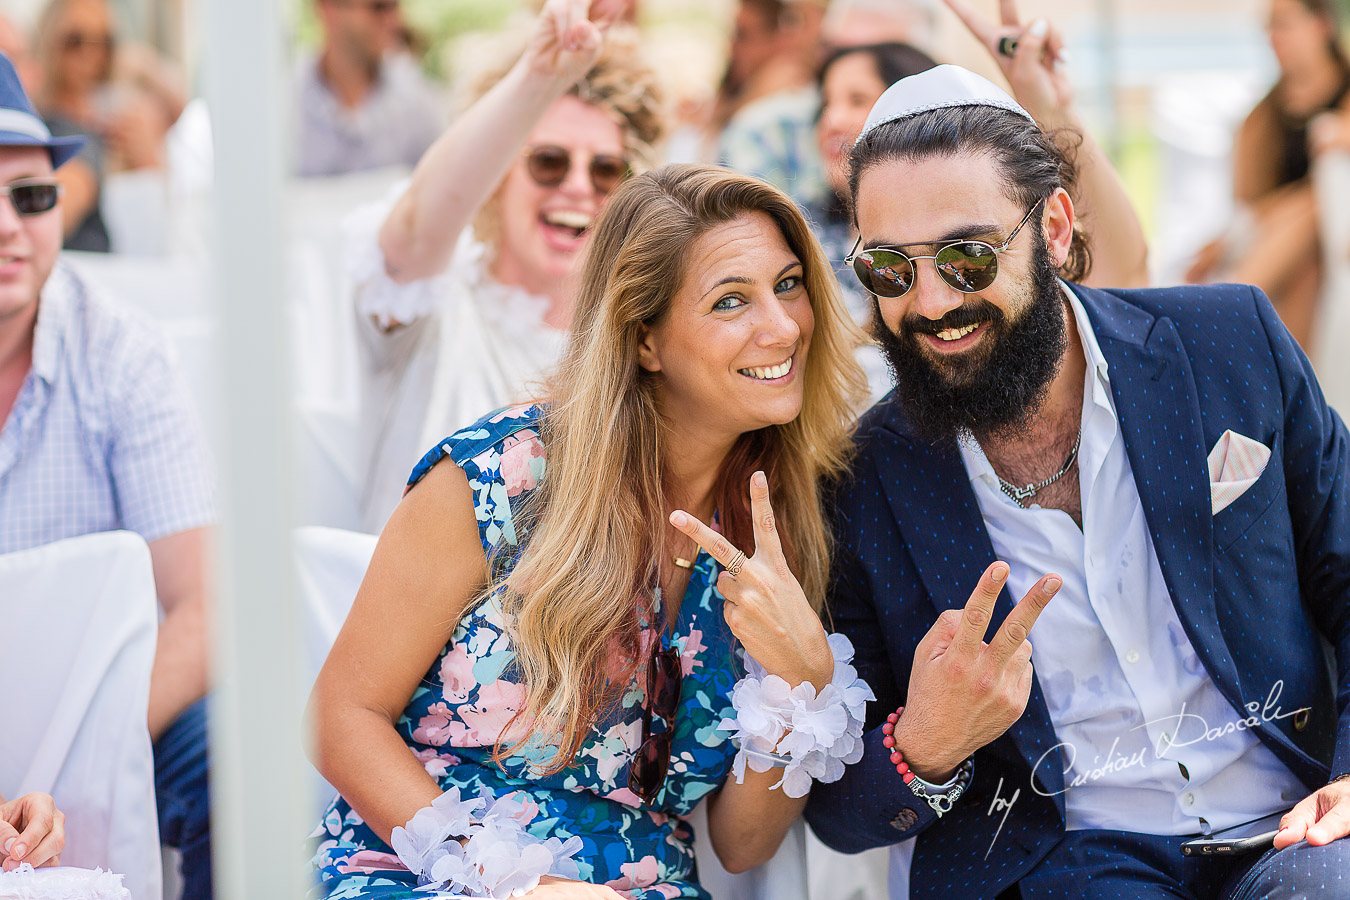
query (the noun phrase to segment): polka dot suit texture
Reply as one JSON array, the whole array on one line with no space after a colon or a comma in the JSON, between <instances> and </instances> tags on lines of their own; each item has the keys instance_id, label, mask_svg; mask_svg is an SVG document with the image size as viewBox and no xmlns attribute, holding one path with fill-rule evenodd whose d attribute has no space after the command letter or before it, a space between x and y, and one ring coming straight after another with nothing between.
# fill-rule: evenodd
<instances>
[{"instance_id":1,"label":"polka dot suit texture","mask_svg":"<svg viewBox=\"0 0 1350 900\"><path fill-rule=\"evenodd\" d=\"M1311 790L1350 770L1350 708L1339 714L1321 642L1324 634L1341 664L1337 692L1350 701L1350 515L1345 473L1350 454L1345 426L1325 402L1307 361L1260 292L1248 286L1183 287L1135 291L1100 291L1075 285L1110 368L1111 385L1130 462L1163 575L1186 635L1221 693L1237 707L1282 681L1281 708L1312 707L1308 716L1279 719L1255 730L1261 739ZM867 413L859 424L855 470L833 495L837 556L830 614L857 649L856 666L879 696L872 708L867 754L840 782L813 788L806 818L827 845L853 852L919 835L910 879L912 897L990 898L1041 867L1064 838L1063 769L1039 681L1033 687L1026 712L1007 733L976 753L972 788L941 821L902 785L880 744L879 725L889 711L905 702L914 649L942 610L962 607L994 553L957 449L928 446L912 437L899 404L888 397ZM1211 511L1206 453L1229 428L1272 448L1267 469L1252 488L1215 516ZM1005 590L989 628L991 635L1013 606Z\"/></svg>"}]
</instances>

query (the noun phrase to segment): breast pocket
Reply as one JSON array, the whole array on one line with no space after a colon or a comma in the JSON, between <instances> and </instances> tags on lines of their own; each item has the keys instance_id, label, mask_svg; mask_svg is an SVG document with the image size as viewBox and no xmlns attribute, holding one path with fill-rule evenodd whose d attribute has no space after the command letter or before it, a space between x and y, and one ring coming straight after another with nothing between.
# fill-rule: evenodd
<instances>
[{"instance_id":1,"label":"breast pocket","mask_svg":"<svg viewBox=\"0 0 1350 900\"><path fill-rule=\"evenodd\" d=\"M1277 430L1272 437L1264 442L1271 448L1271 455L1263 471L1252 486L1229 505L1213 516L1215 547L1224 551L1250 531L1285 495L1285 486L1282 455L1283 435Z\"/></svg>"}]
</instances>

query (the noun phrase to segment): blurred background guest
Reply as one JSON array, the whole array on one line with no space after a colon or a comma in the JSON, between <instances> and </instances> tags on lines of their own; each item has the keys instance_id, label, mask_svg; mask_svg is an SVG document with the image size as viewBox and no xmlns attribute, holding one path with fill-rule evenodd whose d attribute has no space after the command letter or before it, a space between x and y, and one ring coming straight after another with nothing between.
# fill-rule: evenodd
<instances>
[{"instance_id":1,"label":"blurred background guest","mask_svg":"<svg viewBox=\"0 0 1350 900\"><path fill-rule=\"evenodd\" d=\"M83 152L58 174L64 189L65 249L107 252L112 248L102 209L103 181L109 173L164 168L165 136L183 110L187 96L170 69L148 48L119 48L112 15L106 0L51 0L38 19L35 40L40 69L35 87L36 106L53 135L83 134L89 138Z\"/></svg>"},{"instance_id":2,"label":"blurred background guest","mask_svg":"<svg viewBox=\"0 0 1350 900\"><path fill-rule=\"evenodd\" d=\"M903 78L931 68L938 64L926 54L907 43L886 43L844 47L831 51L821 66L819 77L821 104L815 132L816 146L824 168L827 189L822 198L795 198L805 210L812 227L834 269L846 306L858 324L869 329L873 311L870 295L866 294L845 259L857 236L848 202L849 155L872 107L888 86ZM889 392L893 378L877 346L860 347L856 357L866 373L873 402Z\"/></svg>"},{"instance_id":3,"label":"blurred background guest","mask_svg":"<svg viewBox=\"0 0 1350 900\"><path fill-rule=\"evenodd\" d=\"M870 305L844 259L856 237L848 204L849 155L873 105L886 89L900 79L933 68L937 63L923 51L905 43L885 43L842 47L829 53L821 67L819 77L821 104L815 131L816 147L823 164L828 192L814 204L810 198L796 198L806 207L828 257L836 265L836 274L848 297L851 306L862 304L864 313L870 314Z\"/></svg>"},{"instance_id":4,"label":"blurred background guest","mask_svg":"<svg viewBox=\"0 0 1350 900\"><path fill-rule=\"evenodd\" d=\"M712 119L718 132L716 158L722 165L762 178L796 198L825 196L824 176L813 139L814 123L820 100L814 78L822 47L821 31L826 5L822 0L738 0L729 55Z\"/></svg>"},{"instance_id":5,"label":"blurred background guest","mask_svg":"<svg viewBox=\"0 0 1350 900\"><path fill-rule=\"evenodd\" d=\"M572 280L594 220L609 193L636 167L646 164L663 130L652 73L641 63L633 37L612 32L595 67L577 84L557 84L520 61L492 85L428 150L392 209L367 208L352 219L360 328L362 434L370 443L363 456L362 515L364 528L377 533L401 497L407 474L425 449L480 413L530 397L530 385L545 375L561 355L571 318L574 287Z\"/></svg>"},{"instance_id":6,"label":"blurred background guest","mask_svg":"<svg viewBox=\"0 0 1350 900\"><path fill-rule=\"evenodd\" d=\"M1350 116L1350 62L1338 31L1335 0L1271 0L1266 31L1279 68L1279 80L1250 113L1237 133L1234 150L1233 193L1239 208L1226 232L1202 250L1186 275L1189 281L1230 281L1256 284L1270 296L1286 325L1305 348L1309 347L1323 284L1316 195L1308 177L1315 148L1309 141L1310 124L1320 115Z\"/></svg>"},{"instance_id":7,"label":"blurred background guest","mask_svg":"<svg viewBox=\"0 0 1350 900\"><path fill-rule=\"evenodd\" d=\"M78 159L79 137L45 136L10 62L0 55L0 181L8 196L0 202L0 255L9 261L0 273L0 555L81 535L116 530L135 531L147 541L161 611L146 722L153 743L160 840L180 849L185 899L210 900L212 885L206 720L208 617L211 581L208 559L216 517L212 461L178 369L161 331L122 304L105 299L62 260L60 170Z\"/></svg>"},{"instance_id":8,"label":"blurred background guest","mask_svg":"<svg viewBox=\"0 0 1350 900\"><path fill-rule=\"evenodd\" d=\"M906 43L929 51L933 48L939 5L937 0L832 0L823 27L825 44L835 48L894 42Z\"/></svg>"},{"instance_id":9,"label":"blurred background guest","mask_svg":"<svg viewBox=\"0 0 1350 900\"><path fill-rule=\"evenodd\" d=\"M293 169L300 176L328 176L395 165L412 167L440 133L445 123L445 109L439 91L421 72L408 50L407 32L398 0L316 0L315 8L322 31L322 45L317 54L301 59L296 71L296 145Z\"/></svg>"}]
</instances>

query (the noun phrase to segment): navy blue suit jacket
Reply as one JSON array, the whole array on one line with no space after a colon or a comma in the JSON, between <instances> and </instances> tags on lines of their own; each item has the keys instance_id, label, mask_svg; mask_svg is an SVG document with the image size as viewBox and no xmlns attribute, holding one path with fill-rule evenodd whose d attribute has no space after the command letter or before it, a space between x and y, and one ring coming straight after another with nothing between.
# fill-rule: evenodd
<instances>
[{"instance_id":1,"label":"navy blue suit jacket","mask_svg":"<svg viewBox=\"0 0 1350 900\"><path fill-rule=\"evenodd\" d=\"M1350 486L1347 482L1347 430L1327 405L1307 361L1260 291L1243 285L1103 292L1071 284L1084 304L1105 359L1124 442L1167 588L1185 632L1218 689L1237 710L1264 700L1282 679L1281 710L1311 707L1311 712L1259 724L1255 733L1312 790L1350 769ZM932 447L912 436L899 403L888 396L862 418L857 435L858 455L852 474L835 495L837 555L830 609L836 629L848 635L857 650L856 667L875 690L864 757L838 782L813 787L806 818L826 844L849 853L919 835L911 875L914 896L988 897L1015 882L1043 857L1064 832L1063 765L1039 681L1033 685L1026 711L1007 733L975 753L974 779L968 792L941 821L903 785L880 742L883 717L905 702L915 647L943 610L963 607L994 552L959 451ZM1229 428L1272 448L1269 464L1255 485L1213 516L1206 454ZM1015 602L1004 590L990 627L990 637ZM1008 800L1019 792L1006 818L994 799Z\"/></svg>"}]
</instances>

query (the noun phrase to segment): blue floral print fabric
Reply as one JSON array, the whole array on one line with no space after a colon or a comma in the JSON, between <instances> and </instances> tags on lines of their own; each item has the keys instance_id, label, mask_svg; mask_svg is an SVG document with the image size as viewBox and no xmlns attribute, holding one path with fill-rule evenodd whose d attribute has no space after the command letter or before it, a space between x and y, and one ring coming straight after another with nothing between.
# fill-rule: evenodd
<instances>
[{"instance_id":1,"label":"blue floral print fabric","mask_svg":"<svg viewBox=\"0 0 1350 900\"><path fill-rule=\"evenodd\" d=\"M499 595L490 595L464 617L412 696L395 729L444 791L458 785L466 797L485 789L496 797L513 791L539 808L527 830L541 839L580 837L584 848L575 855L584 880L611 887L634 900L709 897L698 884L692 848L692 831L683 819L701 799L721 785L729 771L736 750L716 724L734 713L729 696L743 669L716 590L717 564L705 553L698 554L673 630L661 637L662 645L678 647L683 674L679 704L671 722L653 714L652 734L673 728L670 769L664 787L648 807L628 787L629 764L642 741L643 690L635 679L616 712L593 728L572 765L553 776L538 774L553 752L553 744L539 737L498 765L491 760L493 746L524 701L524 689L514 678L514 656ZM546 452L539 434L540 406L521 406L502 410L447 438L423 458L408 481L410 491L431 468L448 458L464 470L472 491L483 548L500 573L515 564L527 526L519 517L522 503L546 476ZM340 796L331 803L315 834L316 896L334 898L428 897L396 855Z\"/></svg>"}]
</instances>

